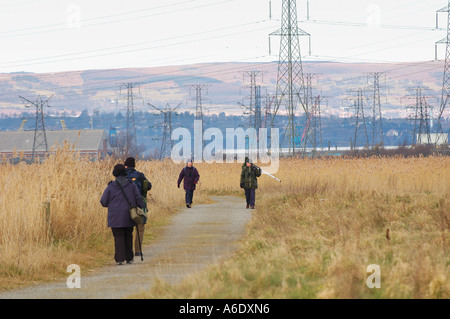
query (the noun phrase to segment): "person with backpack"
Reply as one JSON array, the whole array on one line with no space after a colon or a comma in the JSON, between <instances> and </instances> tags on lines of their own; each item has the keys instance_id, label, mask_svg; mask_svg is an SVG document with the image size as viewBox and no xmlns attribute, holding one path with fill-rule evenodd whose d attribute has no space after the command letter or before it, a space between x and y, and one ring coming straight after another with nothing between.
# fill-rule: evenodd
<instances>
[{"instance_id":1,"label":"person with backpack","mask_svg":"<svg viewBox=\"0 0 450 319\"><path fill-rule=\"evenodd\" d=\"M186 207L191 208L194 192L196 188L196 184L198 183L200 176L197 169L193 165L192 160L188 160L186 165L181 171L177 183L177 187L180 188L180 183L184 180L183 187L184 185Z\"/></svg>"},{"instance_id":2,"label":"person with backpack","mask_svg":"<svg viewBox=\"0 0 450 319\"><path fill-rule=\"evenodd\" d=\"M152 185L142 172L135 170L136 164L135 158L129 156L124 163L127 178L136 185L140 193L144 203L143 209L146 213L148 212L147 201L147 193L152 189ZM144 234L145 226L147 222L147 218L144 218L144 223L136 226L136 234L134 242L135 252L135 256L142 256L141 248Z\"/></svg>"},{"instance_id":3,"label":"person with backpack","mask_svg":"<svg viewBox=\"0 0 450 319\"><path fill-rule=\"evenodd\" d=\"M144 204L142 197L136 185L128 180L126 174L125 166L121 164L115 165L112 173L116 178L114 182L110 180L100 200L101 205L108 208L107 224L111 229L113 234L115 246L115 253L114 257L117 265L121 265L125 262L130 263L134 262L133 249L133 229L135 225L130 216L130 207L128 201L133 205L138 207L143 208Z\"/></svg>"},{"instance_id":4,"label":"person with backpack","mask_svg":"<svg viewBox=\"0 0 450 319\"><path fill-rule=\"evenodd\" d=\"M247 156L242 167L240 182L240 187L245 190L246 202L247 203L246 208L255 209L255 194L258 187L257 181L257 177L261 177L261 169L254 166L251 161Z\"/></svg>"}]
</instances>

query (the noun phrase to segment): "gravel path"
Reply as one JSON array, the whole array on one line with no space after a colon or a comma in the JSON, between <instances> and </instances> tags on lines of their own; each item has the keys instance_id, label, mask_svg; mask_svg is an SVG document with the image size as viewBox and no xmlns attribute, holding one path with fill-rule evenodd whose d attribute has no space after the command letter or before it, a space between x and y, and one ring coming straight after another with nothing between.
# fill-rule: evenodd
<instances>
[{"instance_id":1,"label":"gravel path","mask_svg":"<svg viewBox=\"0 0 450 319\"><path fill-rule=\"evenodd\" d=\"M161 235L151 244L143 247L144 261L136 256L135 263L120 266L116 266L112 257L111 265L94 271L87 275L81 270L81 288L68 289L65 278L62 282L39 285L11 291L0 294L0 299L14 298L37 299L52 299L75 298L88 299L92 298L105 299L114 299L123 298L143 290L149 290L156 277L175 285L188 275L202 270L209 264L215 263L220 259L231 255L245 231L245 226L251 216L251 210L245 209L245 200L234 197L220 196L211 197L217 203L205 205L194 205L191 209L185 208L180 212L176 214L168 225L163 227Z\"/></svg>"}]
</instances>

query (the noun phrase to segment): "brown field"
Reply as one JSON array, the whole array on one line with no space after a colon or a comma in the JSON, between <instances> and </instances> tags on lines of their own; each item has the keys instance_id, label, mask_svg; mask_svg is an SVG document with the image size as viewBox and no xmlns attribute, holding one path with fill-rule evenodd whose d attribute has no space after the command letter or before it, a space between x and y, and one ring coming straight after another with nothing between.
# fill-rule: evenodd
<instances>
[{"instance_id":1,"label":"brown field","mask_svg":"<svg viewBox=\"0 0 450 319\"><path fill-rule=\"evenodd\" d=\"M264 175L260 178L255 211L239 250L233 258L208 268L206 273L191 276L175 288L160 281L152 290L137 297L160 298L450 298L449 271L450 260L448 252L450 221L450 157L426 157L400 158L375 157L355 159L334 158L310 159L281 159L277 175L282 184ZM113 243L110 231L106 226L106 211L98 201L111 176L112 167L120 161L110 159L96 163L80 157L67 146L41 164L0 164L0 178L3 188L0 199L0 290L67 276L66 266L75 263L88 270L112 260ZM157 233L158 225L162 224L183 205L183 194L175 185L182 164L176 165L169 161L137 161L137 169L143 171L153 184L150 199L152 225L146 233L147 244ZM207 203L209 194L243 196L239 184L240 164L203 164L196 164L202 178L195 196L196 203ZM371 264L381 265L381 288L368 289L366 267Z\"/></svg>"}]
</instances>

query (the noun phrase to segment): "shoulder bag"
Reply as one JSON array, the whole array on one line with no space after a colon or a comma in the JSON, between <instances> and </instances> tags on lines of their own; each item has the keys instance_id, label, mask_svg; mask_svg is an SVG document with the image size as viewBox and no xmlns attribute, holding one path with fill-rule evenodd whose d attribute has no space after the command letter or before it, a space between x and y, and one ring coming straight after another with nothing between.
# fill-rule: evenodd
<instances>
[{"instance_id":1,"label":"shoulder bag","mask_svg":"<svg viewBox=\"0 0 450 319\"><path fill-rule=\"evenodd\" d=\"M118 181L117 183L123 194L128 203L129 207L130 216L133 221L136 225L140 225L143 224L145 218L147 217L144 211L140 208L132 205L130 201L128 199L120 183Z\"/></svg>"}]
</instances>

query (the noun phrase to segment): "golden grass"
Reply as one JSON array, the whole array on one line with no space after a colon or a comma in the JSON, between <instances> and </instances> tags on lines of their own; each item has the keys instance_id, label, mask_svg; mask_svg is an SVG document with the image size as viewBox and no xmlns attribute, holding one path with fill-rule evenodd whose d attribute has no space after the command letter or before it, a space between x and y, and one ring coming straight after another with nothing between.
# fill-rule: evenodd
<instances>
[{"instance_id":1,"label":"golden grass","mask_svg":"<svg viewBox=\"0 0 450 319\"><path fill-rule=\"evenodd\" d=\"M315 159L283 159L277 176L282 180L281 185L264 175L260 179L260 187L257 191L257 209L248 227L248 233L235 257L218 265L211 266L207 272L191 276L175 288L160 281L151 291L135 297L152 298L450 298L448 240L450 213L450 157L429 157L422 158ZM371 264L379 264L381 269L381 289L366 287L367 268ZM237 170L230 167L231 176L236 176Z\"/></svg>"},{"instance_id":2,"label":"golden grass","mask_svg":"<svg viewBox=\"0 0 450 319\"><path fill-rule=\"evenodd\" d=\"M70 144L66 144L42 163L29 165L22 163L16 165L0 164L0 182L3 186L0 199L0 290L40 281L45 281L67 276L66 269L69 264L79 264L84 270L111 262L114 250L111 232L107 227L107 209L102 207L99 200L109 181L114 179L112 172L113 166L121 161L112 159L96 162L79 156ZM142 169L153 184L153 188L148 198L152 222L146 228L144 243L155 237L156 226L163 224L172 213L183 203L184 192L176 187L176 181L181 167L167 161L161 162L142 162ZM46 215L46 205L50 207L50 215ZM208 197L196 196L197 202Z\"/></svg>"},{"instance_id":3,"label":"golden grass","mask_svg":"<svg viewBox=\"0 0 450 319\"><path fill-rule=\"evenodd\" d=\"M446 298L450 297L449 278L448 233L450 226L450 157L392 158L373 157L364 159L282 159L277 175L282 184L262 174L257 192L257 207L236 257L210 267L206 273L191 276L175 288L161 281L150 291L138 296L153 298ZM0 165L0 180L4 190L0 195L0 289L64 276L67 265L75 263L86 269L112 262L113 241L106 223L106 209L100 206L99 199L109 180L113 179L112 168L119 161L111 159L95 162L80 158L68 144L41 164ZM152 221L146 232L146 242L156 236L157 227L184 204L184 192L176 187L176 181L183 164L176 165L169 161L137 161L137 169L144 172L153 185L149 200ZM239 186L240 164L205 164L196 164L201 176L194 202L207 203L211 194L244 195ZM377 263L381 268L381 289L369 289L366 285L366 267ZM50 228L45 215L45 201L50 203Z\"/></svg>"}]
</instances>

